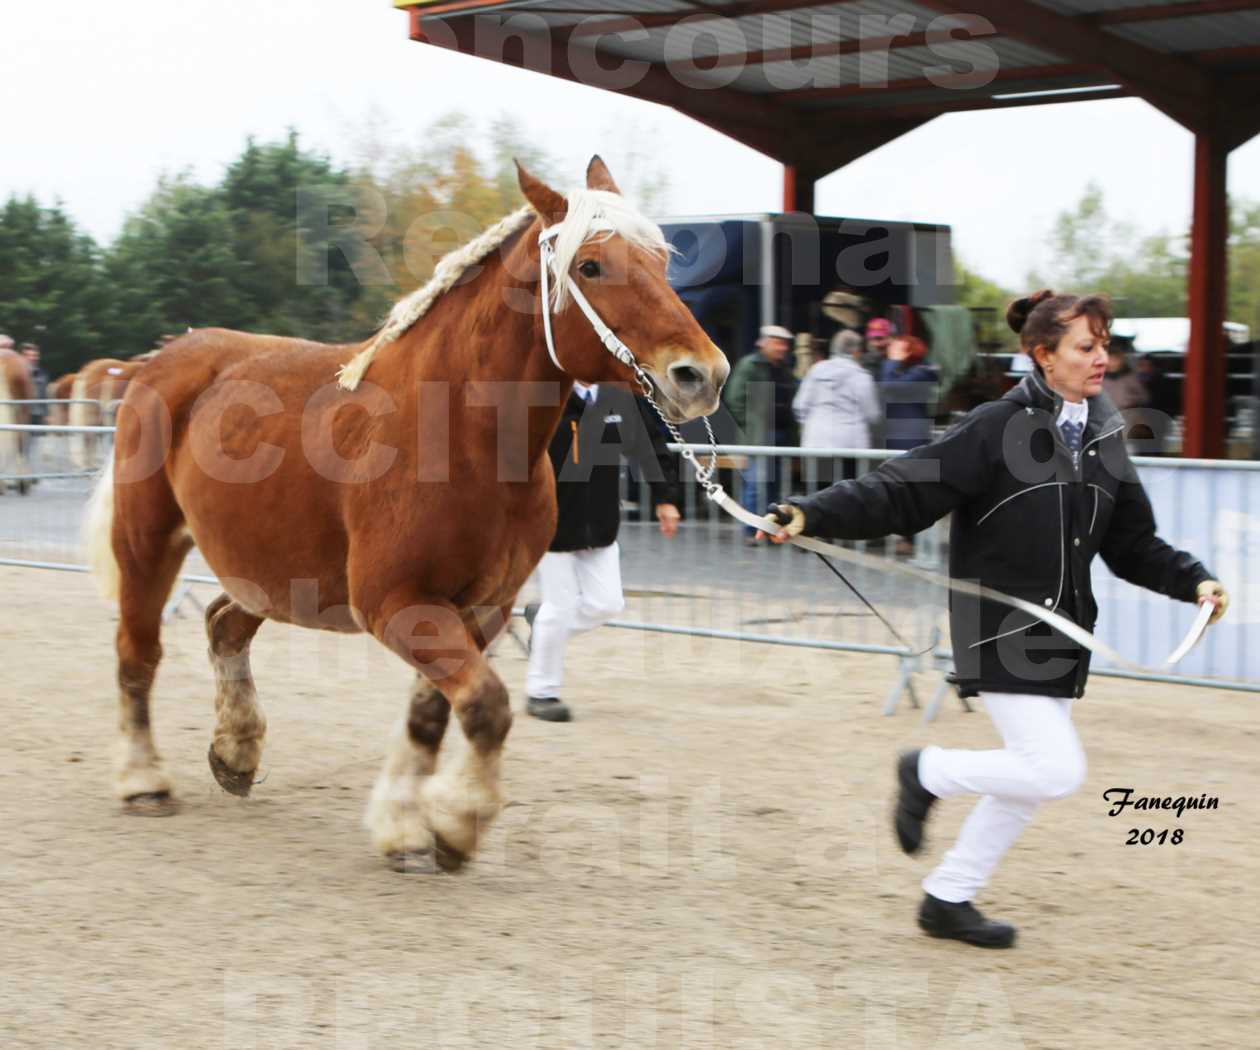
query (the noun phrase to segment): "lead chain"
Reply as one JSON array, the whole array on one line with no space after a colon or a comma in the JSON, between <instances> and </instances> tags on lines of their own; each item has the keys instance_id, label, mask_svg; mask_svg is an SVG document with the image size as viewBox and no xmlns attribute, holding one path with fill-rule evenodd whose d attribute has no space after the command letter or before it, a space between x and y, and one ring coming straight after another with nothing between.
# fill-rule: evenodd
<instances>
[{"instance_id":1,"label":"lead chain","mask_svg":"<svg viewBox=\"0 0 1260 1050\"><path fill-rule=\"evenodd\" d=\"M642 390L644 399L649 403L669 432L676 443L682 446L680 454L683 459L691 464L696 474L697 480L711 498L722 488L715 479L717 464L716 442L708 416L702 417L710 449L708 467L703 467L676 426L665 415L653 396L653 385L646 373L636 361L632 361L631 366Z\"/></svg>"}]
</instances>

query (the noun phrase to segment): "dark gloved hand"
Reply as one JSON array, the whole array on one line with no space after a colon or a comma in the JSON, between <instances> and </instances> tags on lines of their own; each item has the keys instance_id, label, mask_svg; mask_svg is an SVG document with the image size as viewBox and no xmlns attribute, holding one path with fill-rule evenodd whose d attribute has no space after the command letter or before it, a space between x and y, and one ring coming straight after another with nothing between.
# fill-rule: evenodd
<instances>
[{"instance_id":1,"label":"dark gloved hand","mask_svg":"<svg viewBox=\"0 0 1260 1050\"><path fill-rule=\"evenodd\" d=\"M768 534L777 542L781 543L803 532L805 525L805 514L794 504L771 504L763 520L764 524L757 537Z\"/></svg>"}]
</instances>

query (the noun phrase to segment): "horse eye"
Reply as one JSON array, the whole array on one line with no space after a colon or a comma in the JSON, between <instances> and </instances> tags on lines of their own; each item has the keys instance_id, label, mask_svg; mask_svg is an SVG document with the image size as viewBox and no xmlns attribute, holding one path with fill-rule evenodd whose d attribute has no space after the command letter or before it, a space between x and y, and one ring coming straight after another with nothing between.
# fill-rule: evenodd
<instances>
[{"instance_id":1,"label":"horse eye","mask_svg":"<svg viewBox=\"0 0 1260 1050\"><path fill-rule=\"evenodd\" d=\"M580 264L579 268L579 272L583 277L590 278L595 278L600 275L601 271L598 261L588 260Z\"/></svg>"}]
</instances>

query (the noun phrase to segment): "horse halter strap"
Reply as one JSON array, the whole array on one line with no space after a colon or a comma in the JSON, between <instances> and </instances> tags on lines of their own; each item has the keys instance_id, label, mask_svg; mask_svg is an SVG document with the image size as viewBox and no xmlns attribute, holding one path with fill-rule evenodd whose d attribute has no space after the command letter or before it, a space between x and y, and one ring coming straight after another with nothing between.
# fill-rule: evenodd
<instances>
[{"instance_id":1,"label":"horse halter strap","mask_svg":"<svg viewBox=\"0 0 1260 1050\"><path fill-rule=\"evenodd\" d=\"M551 311L550 284L551 271L555 261L555 251L553 242L560 232L560 223L543 229L539 234L542 310L546 347L553 363L561 372L568 373L558 359L550 323ZM571 283L569 291L578 306L591 324L605 348L624 365L639 370L633 353L602 320L576 285ZM613 232L613 226L606 224L597 224L595 230L601 232Z\"/></svg>"},{"instance_id":2,"label":"horse halter strap","mask_svg":"<svg viewBox=\"0 0 1260 1050\"><path fill-rule=\"evenodd\" d=\"M683 445L680 456L692 465L698 480L712 499L714 491L722 491L715 479L717 468L716 444L709 418L702 417L710 447L708 467L702 466L678 429L665 415L653 395L654 386L651 379L636 359L630 348L606 325L575 283L570 283L569 292L594 329L605 349L624 365L632 370L644 398L656 413L676 443ZM556 257L553 242L560 232L560 224L544 228L539 235L541 308L546 346L552 362L561 373L570 374L558 360L551 326L550 275ZM596 223L593 230L601 232L614 232L612 225Z\"/></svg>"}]
</instances>

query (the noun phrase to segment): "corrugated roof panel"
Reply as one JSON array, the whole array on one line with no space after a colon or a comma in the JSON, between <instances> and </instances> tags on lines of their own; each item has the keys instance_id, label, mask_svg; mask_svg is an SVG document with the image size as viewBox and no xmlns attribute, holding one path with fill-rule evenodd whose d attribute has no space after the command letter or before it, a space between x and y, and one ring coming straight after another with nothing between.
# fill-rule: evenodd
<instances>
[{"instance_id":1,"label":"corrugated roof panel","mask_svg":"<svg viewBox=\"0 0 1260 1050\"><path fill-rule=\"evenodd\" d=\"M1260 44L1260 11L1239 12L1112 26L1108 30L1125 39L1157 51L1180 52Z\"/></svg>"},{"instance_id":2,"label":"corrugated roof panel","mask_svg":"<svg viewBox=\"0 0 1260 1050\"><path fill-rule=\"evenodd\" d=\"M1184 2L1181 0L1110 0L1033 0L1040 5L1065 14L1074 15L1118 11L1138 7L1144 8Z\"/></svg>"},{"instance_id":3,"label":"corrugated roof panel","mask_svg":"<svg viewBox=\"0 0 1260 1050\"><path fill-rule=\"evenodd\" d=\"M817 59L807 64L792 65L785 63L745 68L729 86L735 89L757 94L769 94L782 91L852 87L860 82L856 55L841 58ZM1098 74L1086 74L1069 77L1035 77L1007 79L969 88L926 85L921 89L883 92L868 72L863 81L870 87L869 91L844 96L844 102L859 102L864 105L886 105L928 100L939 104L975 96L989 97L993 94L1063 88L1095 83L1105 78ZM890 66L885 83L924 79L924 65L907 63L904 67Z\"/></svg>"},{"instance_id":4,"label":"corrugated roof panel","mask_svg":"<svg viewBox=\"0 0 1260 1050\"><path fill-rule=\"evenodd\" d=\"M743 70L736 83L758 91L770 90L769 84L777 82L793 86L838 86L858 83L863 74L868 78L884 75L889 80L921 78L927 68L946 66L961 67L957 54L943 56L925 46L890 50L882 53L835 55L766 64L771 71L767 78L757 75L755 67ZM1029 66L1051 65L1062 61L1059 56L1007 38L995 38L984 42L995 54L999 69L1004 71ZM608 37L601 39L601 50L621 57L660 62L666 61L665 43L670 31L657 28L648 39L636 40ZM699 60L717 53L712 39L699 38L693 56ZM707 79L723 80L732 76L735 67L728 67ZM756 39L746 41L755 51L761 50ZM729 46L729 22L722 31ZM727 54L735 53L728 45Z\"/></svg>"}]
</instances>

